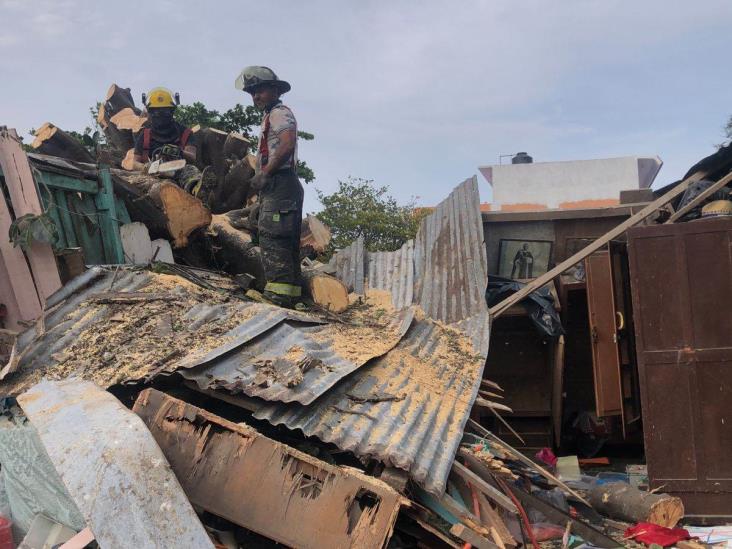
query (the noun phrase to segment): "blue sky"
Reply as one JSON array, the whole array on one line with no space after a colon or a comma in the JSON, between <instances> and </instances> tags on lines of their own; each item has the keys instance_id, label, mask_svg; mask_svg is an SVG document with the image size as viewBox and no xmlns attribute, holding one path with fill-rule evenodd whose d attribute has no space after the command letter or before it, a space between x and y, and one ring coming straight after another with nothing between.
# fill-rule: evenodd
<instances>
[{"instance_id":1,"label":"blue sky","mask_svg":"<svg viewBox=\"0 0 732 549\"><path fill-rule=\"evenodd\" d=\"M65 129L80 129L89 123L88 108L103 97L110 82L131 87L136 98L152 86L163 85L180 92L184 102L202 101L211 108L224 109L250 99L233 88L239 69L250 64L266 64L294 86L285 99L295 112L301 128L317 135L314 141L301 144L300 154L314 169L318 180L306 188L306 211L318 209L314 186L329 193L348 175L376 180L404 202L414 195L424 206L438 202L456 184L477 172L477 165L497 163L499 154L527 151L538 161L658 154L665 162L655 186L674 181L723 139L722 126L732 112L732 73L724 61L731 44L732 2L721 0L694 2L594 0L536 1L340 1L200 2L157 0L116 3L82 0L0 0L0 123L24 132L48 120ZM480 177L482 200L490 200L490 186Z\"/></svg>"}]
</instances>

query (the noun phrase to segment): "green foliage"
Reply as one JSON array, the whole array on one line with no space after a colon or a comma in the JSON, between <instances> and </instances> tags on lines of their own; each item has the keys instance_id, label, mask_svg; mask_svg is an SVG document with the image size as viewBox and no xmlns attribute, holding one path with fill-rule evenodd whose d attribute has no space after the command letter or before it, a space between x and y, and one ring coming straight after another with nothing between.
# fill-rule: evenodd
<instances>
[{"instance_id":1,"label":"green foliage","mask_svg":"<svg viewBox=\"0 0 732 549\"><path fill-rule=\"evenodd\" d=\"M428 211L416 211L414 199L404 205L399 205L395 199L389 195L387 186L376 187L371 180L350 177L345 181L339 181L339 189L331 194L326 194L316 188L317 195L324 209L315 215L330 227L332 235L330 251L347 246L360 236L364 237L366 248L371 251L391 251L399 249L405 242L415 236L421 220Z\"/></svg>"},{"instance_id":2,"label":"green foliage","mask_svg":"<svg viewBox=\"0 0 732 549\"><path fill-rule=\"evenodd\" d=\"M39 215L31 214L26 214L14 220L9 229L9 238L15 247L20 246L24 252L29 252L33 241L36 241L49 244L55 247L59 239L59 235L58 230L51 217L48 214L44 213Z\"/></svg>"},{"instance_id":3,"label":"green foliage","mask_svg":"<svg viewBox=\"0 0 732 549\"><path fill-rule=\"evenodd\" d=\"M210 110L202 102L195 102L190 105L179 105L175 112L175 118L179 123L189 127L197 125L213 128L228 132L237 132L256 142L258 138L258 128L262 120L263 113L252 105L246 106L238 104L222 113L216 110ZM299 177L309 183L316 179L313 171L304 161L298 161L297 172ZM298 131L298 138L305 140L314 140L314 135L307 132Z\"/></svg>"}]
</instances>

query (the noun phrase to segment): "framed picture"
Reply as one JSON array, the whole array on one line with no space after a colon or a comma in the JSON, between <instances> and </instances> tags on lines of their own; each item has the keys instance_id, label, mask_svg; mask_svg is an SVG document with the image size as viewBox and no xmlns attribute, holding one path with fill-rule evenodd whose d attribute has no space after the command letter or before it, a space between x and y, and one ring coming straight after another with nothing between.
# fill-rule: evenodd
<instances>
[{"instance_id":1,"label":"framed picture","mask_svg":"<svg viewBox=\"0 0 732 549\"><path fill-rule=\"evenodd\" d=\"M501 239L499 245L499 254L498 275L507 278L523 280L535 278L547 272L550 265L553 245L553 241L513 239Z\"/></svg>"}]
</instances>

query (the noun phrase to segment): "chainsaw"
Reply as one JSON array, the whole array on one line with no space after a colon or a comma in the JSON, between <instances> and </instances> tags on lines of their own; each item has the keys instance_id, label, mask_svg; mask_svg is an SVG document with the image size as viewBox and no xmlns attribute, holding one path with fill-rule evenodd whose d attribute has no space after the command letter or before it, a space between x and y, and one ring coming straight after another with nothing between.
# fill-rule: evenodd
<instances>
[{"instance_id":1,"label":"chainsaw","mask_svg":"<svg viewBox=\"0 0 732 549\"><path fill-rule=\"evenodd\" d=\"M180 148L172 144L165 144L154 153L154 160L148 165L147 173L152 175L171 176L177 171L186 166L186 161L182 156Z\"/></svg>"}]
</instances>

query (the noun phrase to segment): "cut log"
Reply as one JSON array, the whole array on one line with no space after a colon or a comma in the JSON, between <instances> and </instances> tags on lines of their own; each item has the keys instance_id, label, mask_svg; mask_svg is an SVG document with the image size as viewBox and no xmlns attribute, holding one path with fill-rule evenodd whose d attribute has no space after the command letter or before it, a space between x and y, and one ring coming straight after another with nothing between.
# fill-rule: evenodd
<instances>
[{"instance_id":1,"label":"cut log","mask_svg":"<svg viewBox=\"0 0 732 549\"><path fill-rule=\"evenodd\" d=\"M133 210L140 216L141 210L145 212L142 216L149 216L153 219L132 219L145 223L151 231L151 235L155 238L165 236L172 239L174 248L179 248L187 245L189 235L198 228L207 227L211 221L211 213L200 201L170 181L139 172L128 172L121 170L111 170L114 176L125 181L128 185L135 189L137 193L128 192L123 197L128 208ZM162 214L167 234L162 235L153 230L149 224L159 228L160 220L160 214Z\"/></svg>"},{"instance_id":2,"label":"cut log","mask_svg":"<svg viewBox=\"0 0 732 549\"><path fill-rule=\"evenodd\" d=\"M655 494L641 491L627 483L612 483L594 486L589 493L589 501L595 510L612 518L634 523L645 522L669 528L673 528L684 515L684 507L680 498L659 493Z\"/></svg>"},{"instance_id":3,"label":"cut log","mask_svg":"<svg viewBox=\"0 0 732 549\"><path fill-rule=\"evenodd\" d=\"M51 123L44 123L35 133L35 138L31 146L39 153L64 158L74 161L88 163L94 163L95 159L92 155L79 141Z\"/></svg>"},{"instance_id":4,"label":"cut log","mask_svg":"<svg viewBox=\"0 0 732 549\"><path fill-rule=\"evenodd\" d=\"M313 215L308 214L302 224L300 243L301 250L311 251L315 255L319 255L325 252L331 240L331 233L329 227ZM309 252L305 255L311 255Z\"/></svg>"},{"instance_id":5,"label":"cut log","mask_svg":"<svg viewBox=\"0 0 732 549\"><path fill-rule=\"evenodd\" d=\"M98 124L102 127L103 131L107 127L108 123L108 119L106 116L106 110L104 104L100 104L99 107L96 119Z\"/></svg>"},{"instance_id":6,"label":"cut log","mask_svg":"<svg viewBox=\"0 0 732 549\"><path fill-rule=\"evenodd\" d=\"M226 138L224 144L224 156L229 159L241 160L245 158L250 145L250 140L240 134L235 132L230 132Z\"/></svg>"},{"instance_id":7,"label":"cut log","mask_svg":"<svg viewBox=\"0 0 732 549\"><path fill-rule=\"evenodd\" d=\"M302 276L304 284L303 290L311 297L315 304L331 312L339 313L345 310L349 306L348 291L345 285L339 280L329 275L319 272L306 269L302 269Z\"/></svg>"},{"instance_id":8,"label":"cut log","mask_svg":"<svg viewBox=\"0 0 732 549\"><path fill-rule=\"evenodd\" d=\"M219 178L219 183L213 193L210 205L213 213L222 213L241 208L246 205L248 196L250 191L250 181L254 173L245 158L234 163L223 178Z\"/></svg>"},{"instance_id":9,"label":"cut log","mask_svg":"<svg viewBox=\"0 0 732 549\"><path fill-rule=\"evenodd\" d=\"M136 113L134 109L128 107L121 110L113 116L109 117L109 122L114 125L120 130L130 130L134 134L138 133L143 127L147 121L147 117Z\"/></svg>"},{"instance_id":10,"label":"cut log","mask_svg":"<svg viewBox=\"0 0 732 549\"><path fill-rule=\"evenodd\" d=\"M131 171L136 169L136 163L134 159L134 148L130 148L125 155L121 163L121 167L125 170Z\"/></svg>"},{"instance_id":11,"label":"cut log","mask_svg":"<svg viewBox=\"0 0 732 549\"><path fill-rule=\"evenodd\" d=\"M223 177L229 169L225 159L224 148L228 133L212 128L198 128L193 130L197 140L197 151L199 168L203 169L204 167L209 166L213 167L217 176Z\"/></svg>"},{"instance_id":12,"label":"cut log","mask_svg":"<svg viewBox=\"0 0 732 549\"><path fill-rule=\"evenodd\" d=\"M173 183L163 182L159 188L159 199L162 209L168 220L168 229L173 241L174 248L179 248L187 245L189 235L196 229L208 226L212 217L210 211L196 198Z\"/></svg>"},{"instance_id":13,"label":"cut log","mask_svg":"<svg viewBox=\"0 0 732 549\"><path fill-rule=\"evenodd\" d=\"M208 240L210 249L218 267L232 274L239 274L246 273L252 275L255 279L254 287L259 290L263 290L265 283L265 278L260 249L254 245L251 233L245 230L235 228L233 223L237 223L238 212L229 212L225 214L213 215L209 226L205 234Z\"/></svg>"},{"instance_id":14,"label":"cut log","mask_svg":"<svg viewBox=\"0 0 732 549\"><path fill-rule=\"evenodd\" d=\"M131 93L130 88L122 88L115 84L112 84L108 90L103 106L105 107L107 121L108 120L122 110L126 108L130 108L138 115L142 112L137 108Z\"/></svg>"}]
</instances>

